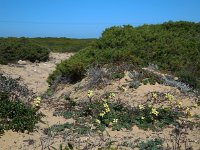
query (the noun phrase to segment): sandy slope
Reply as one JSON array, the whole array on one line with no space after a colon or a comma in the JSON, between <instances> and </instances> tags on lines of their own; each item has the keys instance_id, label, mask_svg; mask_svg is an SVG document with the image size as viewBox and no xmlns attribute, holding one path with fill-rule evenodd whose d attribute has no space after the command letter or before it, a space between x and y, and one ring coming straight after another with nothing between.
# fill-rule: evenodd
<instances>
[{"instance_id":1,"label":"sandy slope","mask_svg":"<svg viewBox=\"0 0 200 150\"><path fill-rule=\"evenodd\" d=\"M169 127L165 129L161 132L145 131L140 129L136 126L134 126L132 131L125 130L119 131L113 131L108 127L104 133L103 131L103 136L93 136L89 135L83 136L78 135L72 136L68 136L64 137L61 135L56 135L48 136L43 133L44 129L55 124L61 124L67 121L71 122L74 120L67 120L62 117L56 117L52 115L56 107L62 107L63 101L63 94L70 91L71 95L70 94L71 99L77 100L87 99L87 86L88 79L86 78L79 83L72 85L60 85L57 90L51 99L42 102L41 111L47 116L42 119L46 124L39 123L37 131L32 133L19 133L8 131L0 138L0 150L15 150L19 149L26 150L36 150L47 149L53 146L58 147L60 143L66 143L70 141L72 144L77 146L81 149L89 142L97 146L95 146L90 149L97 149L99 145L103 146L110 141L116 141L115 144L121 144L128 141L130 145L131 144L135 144L136 141L138 141L155 138L157 137L164 138L170 143L170 138L169 136L173 128ZM106 85L100 89L92 89L95 93L94 97L98 97L106 92L115 92L117 96L116 98L121 100L126 103L130 105L137 105L146 102L148 98L148 93L153 92L161 92L166 93L171 92L175 93L177 97L183 100L185 106L189 106L193 105L192 98L184 95L176 88L168 86L156 84L157 85L143 85L136 89L127 88L130 80L126 75L125 78L118 81L114 81L110 84ZM46 80L48 76L55 68L55 64L64 59L68 58L73 54L60 54L52 53L51 58L49 62L35 64L29 63L23 67L0 65L0 69L1 71L14 77L21 77L20 80L29 86L28 87L38 94L45 92L48 87ZM191 139L188 143L192 145L195 150L200 148L200 130L190 131L186 138ZM120 86L126 87L127 91L122 93L119 89ZM200 114L200 106L199 108L194 109L192 113ZM122 147L122 149L127 149L129 148Z\"/></svg>"}]
</instances>

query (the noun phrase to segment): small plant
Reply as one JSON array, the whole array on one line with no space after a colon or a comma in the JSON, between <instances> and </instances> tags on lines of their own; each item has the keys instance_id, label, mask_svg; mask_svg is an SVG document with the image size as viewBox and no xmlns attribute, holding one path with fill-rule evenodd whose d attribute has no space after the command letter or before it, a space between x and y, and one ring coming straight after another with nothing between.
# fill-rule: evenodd
<instances>
[{"instance_id":1,"label":"small plant","mask_svg":"<svg viewBox=\"0 0 200 150\"><path fill-rule=\"evenodd\" d=\"M54 150L73 150L73 147L69 142L68 145L63 147L63 143L62 145L61 143L58 149L52 146L50 147Z\"/></svg>"},{"instance_id":2,"label":"small plant","mask_svg":"<svg viewBox=\"0 0 200 150\"><path fill-rule=\"evenodd\" d=\"M24 132L26 129L28 132L32 132L35 128L35 124L39 122L42 116L42 114L38 113L37 112L38 109L36 109L33 107L25 104L19 100L10 100L9 98L9 94L0 92L0 123L2 124L1 129L1 133L3 130L7 130L11 129L14 131L19 131Z\"/></svg>"},{"instance_id":3,"label":"small plant","mask_svg":"<svg viewBox=\"0 0 200 150\"><path fill-rule=\"evenodd\" d=\"M162 145L162 143L163 143L161 139L156 138L156 139L149 140L146 142L143 141L138 144L139 149L142 150L163 150L164 149Z\"/></svg>"},{"instance_id":4,"label":"small plant","mask_svg":"<svg viewBox=\"0 0 200 150\"><path fill-rule=\"evenodd\" d=\"M44 133L48 135L52 135L52 133L56 133L64 131L65 129L69 129L72 128L73 124L68 123L66 122L67 123L56 125L54 125L50 127L45 129Z\"/></svg>"},{"instance_id":5,"label":"small plant","mask_svg":"<svg viewBox=\"0 0 200 150\"><path fill-rule=\"evenodd\" d=\"M123 73L113 73L112 76L113 79L120 79L124 77L126 75Z\"/></svg>"},{"instance_id":6,"label":"small plant","mask_svg":"<svg viewBox=\"0 0 200 150\"><path fill-rule=\"evenodd\" d=\"M29 90L28 89L26 85L24 85L20 84L17 80L11 78L0 73L0 92L10 93L9 94L9 98L12 99L20 99L24 101L26 104L32 97L33 99L33 92Z\"/></svg>"},{"instance_id":7,"label":"small plant","mask_svg":"<svg viewBox=\"0 0 200 150\"><path fill-rule=\"evenodd\" d=\"M134 115L135 114L137 114L135 121L136 124L140 127L144 129L150 128L153 129L157 129L165 127L166 125L170 125L171 124L175 125L177 124L176 120L183 115L183 114L176 110L177 109L172 109L169 107L163 107L165 108L159 107L157 108L150 104L145 104L147 105L139 105L138 109L135 109Z\"/></svg>"}]
</instances>

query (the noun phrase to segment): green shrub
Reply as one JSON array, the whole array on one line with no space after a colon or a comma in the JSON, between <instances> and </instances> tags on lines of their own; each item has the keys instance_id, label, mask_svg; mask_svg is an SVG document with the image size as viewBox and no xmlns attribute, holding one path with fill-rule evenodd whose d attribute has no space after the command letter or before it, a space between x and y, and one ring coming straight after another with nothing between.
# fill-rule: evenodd
<instances>
[{"instance_id":1,"label":"green shrub","mask_svg":"<svg viewBox=\"0 0 200 150\"><path fill-rule=\"evenodd\" d=\"M25 101L23 102L26 102L31 98L33 97L33 92L29 90L28 90L27 86L22 84L18 83L18 81L11 78L3 75L3 74L0 73L0 92L3 92L8 93L14 97L20 99Z\"/></svg>"},{"instance_id":2,"label":"green shrub","mask_svg":"<svg viewBox=\"0 0 200 150\"><path fill-rule=\"evenodd\" d=\"M43 47L45 47L49 49L54 52L77 52L82 49L87 47L92 44L95 39L79 39L63 38L65 37L61 38L50 38L46 37L48 38L30 38L31 41L38 44L39 45Z\"/></svg>"},{"instance_id":3,"label":"green shrub","mask_svg":"<svg viewBox=\"0 0 200 150\"><path fill-rule=\"evenodd\" d=\"M80 79L82 78L86 68L94 64L102 65L110 63L117 64L124 62L133 64L136 66L146 66L150 64L157 64L160 69L166 72L170 72L174 75L180 75L181 80L185 82L191 86L195 88L199 88L200 65L200 38L199 40L200 32L200 23L198 23L179 21L181 22L167 22L162 24L154 25L145 25L137 27L127 26L115 26L107 29L103 32L101 37L94 43L92 47L82 50L73 57L63 62L57 66L56 70L50 75L48 80L50 84L55 80L58 75L65 77L76 76ZM187 77L183 75L183 71L187 76Z\"/></svg>"},{"instance_id":4,"label":"green shrub","mask_svg":"<svg viewBox=\"0 0 200 150\"><path fill-rule=\"evenodd\" d=\"M0 38L0 63L2 64L13 63L21 59L22 60L28 60L32 62L35 62L36 60L41 61L46 61L49 59L49 55L50 51L46 48L40 46L30 41L29 39L25 38Z\"/></svg>"},{"instance_id":5,"label":"green shrub","mask_svg":"<svg viewBox=\"0 0 200 150\"><path fill-rule=\"evenodd\" d=\"M90 56L92 55L91 50L85 49L83 50L82 50L78 53L71 57L71 59L68 59L57 65L56 70L49 76L48 81L51 84L53 84L54 80L59 76L66 77L72 81L70 82L74 82L79 80L84 77L86 68L92 63L92 59L94 59Z\"/></svg>"},{"instance_id":6,"label":"green shrub","mask_svg":"<svg viewBox=\"0 0 200 150\"><path fill-rule=\"evenodd\" d=\"M42 115L37 113L37 109L34 108L28 105L26 105L19 100L10 100L9 97L8 93L0 92L0 115L1 131L10 129L14 131L19 131L23 132L26 130L30 132L31 132L35 129L35 125L40 119Z\"/></svg>"}]
</instances>

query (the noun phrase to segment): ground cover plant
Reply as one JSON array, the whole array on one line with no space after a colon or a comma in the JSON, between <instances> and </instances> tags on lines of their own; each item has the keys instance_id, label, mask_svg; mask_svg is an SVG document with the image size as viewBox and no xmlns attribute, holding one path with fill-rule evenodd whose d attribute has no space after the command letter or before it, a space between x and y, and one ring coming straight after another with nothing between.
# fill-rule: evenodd
<instances>
[{"instance_id":1,"label":"ground cover plant","mask_svg":"<svg viewBox=\"0 0 200 150\"><path fill-rule=\"evenodd\" d=\"M138 146L140 150L161 150L165 149L162 147L162 143L163 143L161 139L152 139L154 140L149 140L145 142L144 141L140 142Z\"/></svg>"},{"instance_id":2,"label":"ground cover plant","mask_svg":"<svg viewBox=\"0 0 200 150\"><path fill-rule=\"evenodd\" d=\"M41 118L42 115L38 113L37 112L38 109L35 107L30 106L25 104L19 100L18 99L12 100L9 99L9 97L8 93L2 93L1 91L0 96L0 114L1 132L5 131L3 130L8 130L10 129L14 131L18 131L25 132L23 131L33 132L35 128L35 124L39 122Z\"/></svg>"},{"instance_id":3,"label":"ground cover plant","mask_svg":"<svg viewBox=\"0 0 200 150\"><path fill-rule=\"evenodd\" d=\"M66 129L69 129L76 133L83 134L88 134L92 132L100 131L104 132L105 128L111 128L118 131L125 128L130 131L134 125L135 125L144 130L150 129L151 130L161 130L166 127L170 125L177 126L182 118L186 117L191 117L191 111L190 113L191 108L187 107L183 107L181 101L176 99L172 94L168 93L150 93L150 99L145 104L141 104L137 106L132 107L118 100L115 100L115 93L110 93L104 94L104 96L98 99L93 99L93 95L94 95L93 91L88 90L88 101L80 102L76 102L72 100L68 99L67 100L66 106L64 110L55 112L54 115L58 116L62 116L67 119L73 118L75 121L76 119L75 123L67 123L50 127L48 131L56 132L63 131Z\"/></svg>"},{"instance_id":4,"label":"ground cover plant","mask_svg":"<svg viewBox=\"0 0 200 150\"><path fill-rule=\"evenodd\" d=\"M116 134L138 132L137 129L141 132L147 132L158 134L170 130L169 137L163 137L159 135L157 140L154 136L147 137L147 140L135 139L129 139L129 137L120 138L124 142L116 142L118 148L121 146L133 148L137 147L140 149L165 149L163 148L171 149L174 147L179 147L179 149L186 148L191 148L191 143L187 136L190 132L196 131L199 127L198 115L195 115L193 111L198 107L197 101L194 101L190 104L186 106L181 98L175 91L165 92L149 92L145 97L146 100L141 102L137 101L137 104L130 105L130 103L125 103L123 99L119 99L123 94L127 94L130 89L125 89L128 87L123 87L117 92L106 92L100 95L90 90L87 92L87 98L77 100L73 100L70 96L65 96L65 107L54 112L54 116L62 116L71 121L59 124L56 124L46 129L44 133L51 137L60 135L64 137L69 135L69 139L77 137L78 138L88 137L99 137L103 139L103 137L112 135L110 139L112 141L116 140L113 136ZM90 142L93 143L93 148L97 143ZM176 130L181 132L173 132ZM75 146L77 141L73 145ZM116 146L114 143L112 146Z\"/></svg>"},{"instance_id":5,"label":"ground cover plant","mask_svg":"<svg viewBox=\"0 0 200 150\"><path fill-rule=\"evenodd\" d=\"M26 86L21 85L15 80L0 74L0 134L4 133L4 130L10 130L23 132L27 131L29 132L33 132L36 127L35 125L38 123L43 115L42 114L38 112L41 100L38 96L38 98L34 98L35 97L32 92L28 90ZM30 103L32 103L31 98L32 100L34 99L33 104Z\"/></svg>"},{"instance_id":6,"label":"ground cover plant","mask_svg":"<svg viewBox=\"0 0 200 150\"><path fill-rule=\"evenodd\" d=\"M28 90L27 86L19 83L16 79L13 79L0 73L0 92L8 93L11 99L13 98L13 99L17 98L15 99L19 99L23 100L26 104L27 103L32 99L34 95L32 91Z\"/></svg>"},{"instance_id":7,"label":"ground cover plant","mask_svg":"<svg viewBox=\"0 0 200 150\"><path fill-rule=\"evenodd\" d=\"M56 69L49 77L48 81L51 85L57 76L68 77L75 79L76 78L83 78L87 68L94 64L102 65L112 63L116 65L125 62L132 64L136 66L147 66L150 64L156 64L160 70L171 73L179 77L181 81L185 82L195 89L200 87L199 75L200 69L200 64L199 60L200 56L200 49L199 51L200 43L199 37L200 33L200 24L198 23L179 21L181 22L167 22L162 24L154 25L144 25L139 27L125 26L115 26L107 29L103 32L101 37L97 41L93 43L93 46L84 49L72 57L68 60L64 61L58 65Z\"/></svg>"}]
</instances>

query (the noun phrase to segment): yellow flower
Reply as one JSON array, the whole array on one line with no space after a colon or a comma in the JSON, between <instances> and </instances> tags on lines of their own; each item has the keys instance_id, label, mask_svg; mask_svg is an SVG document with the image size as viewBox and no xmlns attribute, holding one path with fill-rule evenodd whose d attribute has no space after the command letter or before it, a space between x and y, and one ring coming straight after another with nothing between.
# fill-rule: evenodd
<instances>
[{"instance_id":1,"label":"yellow flower","mask_svg":"<svg viewBox=\"0 0 200 150\"><path fill-rule=\"evenodd\" d=\"M153 99L157 99L157 93L152 93L152 97Z\"/></svg>"},{"instance_id":2,"label":"yellow flower","mask_svg":"<svg viewBox=\"0 0 200 150\"><path fill-rule=\"evenodd\" d=\"M36 99L40 101L41 101L41 97L37 97Z\"/></svg>"},{"instance_id":3,"label":"yellow flower","mask_svg":"<svg viewBox=\"0 0 200 150\"><path fill-rule=\"evenodd\" d=\"M117 123L118 121L118 119L113 119L113 123Z\"/></svg>"},{"instance_id":4,"label":"yellow flower","mask_svg":"<svg viewBox=\"0 0 200 150\"><path fill-rule=\"evenodd\" d=\"M192 115L192 114L189 107L187 107L185 112L187 116L187 117L191 117Z\"/></svg>"},{"instance_id":5,"label":"yellow flower","mask_svg":"<svg viewBox=\"0 0 200 150\"><path fill-rule=\"evenodd\" d=\"M177 103L178 108L181 108L182 104L181 100L180 102L179 100Z\"/></svg>"},{"instance_id":6,"label":"yellow flower","mask_svg":"<svg viewBox=\"0 0 200 150\"><path fill-rule=\"evenodd\" d=\"M103 112L100 113L99 116L103 117L105 114L104 110Z\"/></svg>"},{"instance_id":7,"label":"yellow flower","mask_svg":"<svg viewBox=\"0 0 200 150\"><path fill-rule=\"evenodd\" d=\"M174 96L168 93L165 95L165 99L166 98L170 101L174 100Z\"/></svg>"},{"instance_id":8,"label":"yellow flower","mask_svg":"<svg viewBox=\"0 0 200 150\"><path fill-rule=\"evenodd\" d=\"M40 105L36 103L37 104L34 104L36 107Z\"/></svg>"},{"instance_id":9,"label":"yellow flower","mask_svg":"<svg viewBox=\"0 0 200 150\"><path fill-rule=\"evenodd\" d=\"M189 111L191 109L188 107L187 106L186 111Z\"/></svg>"},{"instance_id":10,"label":"yellow flower","mask_svg":"<svg viewBox=\"0 0 200 150\"><path fill-rule=\"evenodd\" d=\"M104 102L106 102L108 101L104 98L102 98L103 103Z\"/></svg>"},{"instance_id":11,"label":"yellow flower","mask_svg":"<svg viewBox=\"0 0 200 150\"><path fill-rule=\"evenodd\" d=\"M106 113L110 112L110 108L106 108L105 111Z\"/></svg>"},{"instance_id":12,"label":"yellow flower","mask_svg":"<svg viewBox=\"0 0 200 150\"><path fill-rule=\"evenodd\" d=\"M111 99L115 97L115 93L110 93L109 98Z\"/></svg>"},{"instance_id":13,"label":"yellow flower","mask_svg":"<svg viewBox=\"0 0 200 150\"><path fill-rule=\"evenodd\" d=\"M105 103L103 104L104 108L108 108L109 107L107 103Z\"/></svg>"},{"instance_id":14,"label":"yellow flower","mask_svg":"<svg viewBox=\"0 0 200 150\"><path fill-rule=\"evenodd\" d=\"M144 120L146 118L142 116L141 119Z\"/></svg>"},{"instance_id":15,"label":"yellow flower","mask_svg":"<svg viewBox=\"0 0 200 150\"><path fill-rule=\"evenodd\" d=\"M195 108L199 107L198 106L198 104L196 103L192 106Z\"/></svg>"},{"instance_id":16,"label":"yellow flower","mask_svg":"<svg viewBox=\"0 0 200 150\"><path fill-rule=\"evenodd\" d=\"M157 108L152 108L152 109L151 113L157 116L158 116L159 112L155 109Z\"/></svg>"},{"instance_id":17,"label":"yellow flower","mask_svg":"<svg viewBox=\"0 0 200 150\"><path fill-rule=\"evenodd\" d=\"M142 110L144 109L144 106L143 105L139 105L139 109Z\"/></svg>"},{"instance_id":18,"label":"yellow flower","mask_svg":"<svg viewBox=\"0 0 200 150\"><path fill-rule=\"evenodd\" d=\"M127 88L123 87L122 88L122 89L124 92L127 91Z\"/></svg>"},{"instance_id":19,"label":"yellow flower","mask_svg":"<svg viewBox=\"0 0 200 150\"><path fill-rule=\"evenodd\" d=\"M34 107L38 107L41 102L41 97L37 97L34 99L33 106Z\"/></svg>"},{"instance_id":20,"label":"yellow flower","mask_svg":"<svg viewBox=\"0 0 200 150\"><path fill-rule=\"evenodd\" d=\"M95 122L99 124L102 122L98 119L96 119Z\"/></svg>"},{"instance_id":21,"label":"yellow flower","mask_svg":"<svg viewBox=\"0 0 200 150\"><path fill-rule=\"evenodd\" d=\"M92 90L88 90L88 96L90 99L93 95L93 91Z\"/></svg>"}]
</instances>

